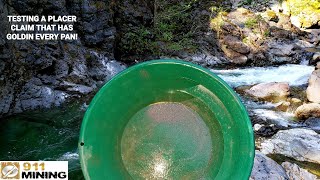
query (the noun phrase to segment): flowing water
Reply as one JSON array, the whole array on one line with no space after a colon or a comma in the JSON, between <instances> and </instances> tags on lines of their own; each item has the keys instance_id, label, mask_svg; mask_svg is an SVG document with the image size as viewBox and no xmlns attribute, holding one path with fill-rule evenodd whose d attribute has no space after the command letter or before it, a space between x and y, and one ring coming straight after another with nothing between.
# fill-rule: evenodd
<instances>
[{"instance_id":1,"label":"flowing water","mask_svg":"<svg viewBox=\"0 0 320 180\"><path fill-rule=\"evenodd\" d=\"M258 83L275 82L288 82L292 86L297 86L301 85L306 84L310 75L315 68L311 66L303 65L288 64L276 67L256 67L239 69L225 70L211 70L215 73L228 83L230 86L235 87L242 85L253 85Z\"/></svg>"},{"instance_id":2,"label":"flowing water","mask_svg":"<svg viewBox=\"0 0 320 180\"><path fill-rule=\"evenodd\" d=\"M259 67L241 68L226 70L219 70L215 69L211 70L224 80L232 87L237 87L243 85L252 85L260 83L277 82L287 82L291 86L299 86L306 85L311 74L315 67L301 64L300 65L292 64L287 64L282 66L274 67ZM297 127L302 125L294 121L295 120L293 112L287 112L275 111L275 107L279 105L279 104L264 102L254 102L243 97L243 101L247 108L250 114L259 117L259 119L266 121L269 123L273 123L283 127Z\"/></svg>"},{"instance_id":3,"label":"flowing water","mask_svg":"<svg viewBox=\"0 0 320 180\"><path fill-rule=\"evenodd\" d=\"M69 172L70 179L83 179L80 166L77 150L77 146L80 126L84 112L81 108L81 104L72 104L63 107L20 114L4 119L0 119L0 160L64 160L69 161ZM290 85L295 86L306 84L309 76L315 67L303 65L284 65L277 67L258 67L228 70L212 70L233 87L244 85L250 85L265 82L288 82ZM290 120L292 114L277 112L273 110L276 104L268 103L259 103L250 101L243 99L249 111L262 118L273 119L285 123L294 123ZM191 133L201 133L197 135L203 136L203 141L207 142L208 150L201 152L205 155L204 157L209 158L210 144L210 138L207 134L208 129L204 124L198 123L198 127L193 131L190 125L184 124L188 130L189 128ZM163 154L158 156L150 154L153 157L158 158L158 164L153 166L153 171L158 171L160 177L162 173L166 173L169 165L167 161L170 160L170 155ZM163 123L163 119L158 119L161 126L156 128L163 128L173 133L174 129L168 129L165 127L167 123L173 123L177 125L181 123L177 118L177 121ZM200 118L198 115L184 107L177 107L187 115L194 116L196 120ZM185 138L189 138L186 133L178 128L176 133L181 133ZM128 126L133 128L136 121L142 120L137 118ZM170 104L163 108L171 106L180 106L176 104ZM130 160L126 160L128 168L130 165ZM144 122L146 126L151 125L147 121ZM130 131L128 129L125 134L130 135ZM142 125L136 130L143 129ZM201 132L194 131L198 128ZM123 142L127 141L124 137ZM176 142L174 138L171 141ZM148 148L156 148L152 146ZM122 152L125 154L129 152Z\"/></svg>"},{"instance_id":4,"label":"flowing water","mask_svg":"<svg viewBox=\"0 0 320 180\"><path fill-rule=\"evenodd\" d=\"M238 69L226 70L211 70L215 73L229 84L230 86L235 87L243 85L253 85L258 83L279 82L288 82L290 86L301 86L306 85L311 74L314 69L314 66L309 66L305 63L301 63L303 64L297 65L289 64L277 67L258 67ZM277 124L278 126L295 128L296 127L304 127L308 128L304 124L297 122L292 112L284 112L275 110L275 107L279 105L279 103L261 102L255 102L244 97L241 97L248 110L250 115L256 116L265 121L269 123ZM314 174L319 178L320 176L320 165L314 163L297 161L297 160L278 154L272 154L268 156L280 164L286 161L296 164Z\"/></svg>"}]
</instances>

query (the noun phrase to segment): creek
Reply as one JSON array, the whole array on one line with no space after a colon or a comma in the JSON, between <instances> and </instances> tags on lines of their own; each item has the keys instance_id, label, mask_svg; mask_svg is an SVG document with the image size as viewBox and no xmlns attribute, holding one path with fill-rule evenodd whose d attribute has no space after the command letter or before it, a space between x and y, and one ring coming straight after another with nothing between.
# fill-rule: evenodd
<instances>
[{"instance_id":1,"label":"creek","mask_svg":"<svg viewBox=\"0 0 320 180\"><path fill-rule=\"evenodd\" d=\"M84 113L81 103L72 103L56 108L27 112L9 117L0 121L0 144L2 148L0 150L0 160L60 160L69 161L69 179L83 179L77 151L77 145L81 123ZM270 82L287 82L292 86L301 86L306 84L311 73L315 67L304 65L293 65L289 64L276 67L255 67L239 69L225 70L211 70L227 82L230 86L235 87L242 85L252 85L257 83ZM280 124L281 126L290 127L303 126L293 120L293 113L280 112L273 110L277 104L249 101L245 97L241 97L243 101L248 109L249 113L272 122Z\"/></svg>"}]
</instances>

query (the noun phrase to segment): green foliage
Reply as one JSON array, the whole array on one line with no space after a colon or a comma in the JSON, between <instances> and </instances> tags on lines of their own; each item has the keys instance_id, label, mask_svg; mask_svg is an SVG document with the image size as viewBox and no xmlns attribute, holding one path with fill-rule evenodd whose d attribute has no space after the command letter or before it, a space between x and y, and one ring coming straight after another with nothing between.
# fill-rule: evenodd
<instances>
[{"instance_id":1,"label":"green foliage","mask_svg":"<svg viewBox=\"0 0 320 180\"><path fill-rule=\"evenodd\" d=\"M158 40L166 42L171 41L173 40L174 36L174 30L178 27L175 27L175 25L162 22L161 22L155 26L155 30L156 36Z\"/></svg>"},{"instance_id":2,"label":"green foliage","mask_svg":"<svg viewBox=\"0 0 320 180\"><path fill-rule=\"evenodd\" d=\"M249 44L250 43L250 39L247 37L246 37L242 39L242 42L246 44Z\"/></svg>"},{"instance_id":3,"label":"green foliage","mask_svg":"<svg viewBox=\"0 0 320 180\"><path fill-rule=\"evenodd\" d=\"M253 28L257 26L258 22L256 18L247 18L249 19L245 21L245 27L249 28Z\"/></svg>"},{"instance_id":4,"label":"green foliage","mask_svg":"<svg viewBox=\"0 0 320 180\"><path fill-rule=\"evenodd\" d=\"M152 44L152 31L144 27L140 27L137 31L129 32L125 34L124 35L120 44L121 47L123 52L126 53L130 54L131 53L142 54L150 52L154 52L157 47L156 46L153 42Z\"/></svg>"},{"instance_id":5,"label":"green foliage","mask_svg":"<svg viewBox=\"0 0 320 180\"><path fill-rule=\"evenodd\" d=\"M209 9L211 13L211 18L212 16L212 14L217 14L228 11L228 9L222 6L218 6L214 5L215 6L211 6Z\"/></svg>"},{"instance_id":6,"label":"green foliage","mask_svg":"<svg viewBox=\"0 0 320 180\"><path fill-rule=\"evenodd\" d=\"M252 0L244 0L243 4L248 5L249 5L254 1Z\"/></svg>"},{"instance_id":7,"label":"green foliage","mask_svg":"<svg viewBox=\"0 0 320 180\"><path fill-rule=\"evenodd\" d=\"M193 8L193 4L197 2L197 0L186 0L178 1L174 2L166 0L158 0L156 6L156 11L154 19L154 27L155 37L157 41L160 41L166 43L164 49L176 51L186 49L193 49L194 43L191 43L193 37L195 32L194 33L195 26L196 26L191 17L191 15ZM186 44L182 43L189 42Z\"/></svg>"},{"instance_id":8,"label":"green foliage","mask_svg":"<svg viewBox=\"0 0 320 180\"><path fill-rule=\"evenodd\" d=\"M193 9L193 4L198 0L185 0L173 2L169 0L159 0L155 2L154 22L152 26L148 27L142 25L133 30L122 35L119 45L121 48L121 52L130 55L143 55L147 54L158 55L169 55L174 51L186 50L189 51L194 51L198 48L193 39L196 32L196 22L193 21L191 16Z\"/></svg>"},{"instance_id":9,"label":"green foliage","mask_svg":"<svg viewBox=\"0 0 320 180\"><path fill-rule=\"evenodd\" d=\"M224 25L223 15L224 16L228 14L228 12L227 14L228 9L222 6L221 7L221 3L217 4L216 4L210 7L209 9L211 13L210 18L210 25L211 29L213 29L219 33L220 31L220 27Z\"/></svg>"},{"instance_id":10,"label":"green foliage","mask_svg":"<svg viewBox=\"0 0 320 180\"><path fill-rule=\"evenodd\" d=\"M248 18L245 22L245 24L244 22L245 27L250 28L252 29L257 27L259 24L259 22L263 21L263 19L261 15L256 15L258 16Z\"/></svg>"},{"instance_id":11,"label":"green foliage","mask_svg":"<svg viewBox=\"0 0 320 180\"><path fill-rule=\"evenodd\" d=\"M217 16L215 18L211 19L210 23L210 27L219 33L221 29L220 30L221 26L223 26L225 22L223 18L223 17L225 14L225 12L219 12Z\"/></svg>"},{"instance_id":12,"label":"green foliage","mask_svg":"<svg viewBox=\"0 0 320 180\"><path fill-rule=\"evenodd\" d=\"M170 43L167 47L172 50L174 51L178 51L183 49L184 48L183 45L182 45L178 42L179 43L175 42L174 43Z\"/></svg>"},{"instance_id":13,"label":"green foliage","mask_svg":"<svg viewBox=\"0 0 320 180\"><path fill-rule=\"evenodd\" d=\"M265 30L263 34L264 36L265 37L269 37L271 34L270 30L266 30L266 32Z\"/></svg>"},{"instance_id":14,"label":"green foliage","mask_svg":"<svg viewBox=\"0 0 320 180\"><path fill-rule=\"evenodd\" d=\"M169 50L175 51L186 50L190 51L194 51L198 48L197 47L193 41L193 39L186 37L188 38L181 39L180 41L176 42L169 43L167 46Z\"/></svg>"}]
</instances>

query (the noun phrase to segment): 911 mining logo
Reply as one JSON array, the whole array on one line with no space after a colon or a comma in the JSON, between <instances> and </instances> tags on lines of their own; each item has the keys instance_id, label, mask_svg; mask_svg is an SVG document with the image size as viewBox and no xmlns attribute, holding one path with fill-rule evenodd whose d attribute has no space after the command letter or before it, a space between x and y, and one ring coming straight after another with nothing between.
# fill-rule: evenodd
<instances>
[{"instance_id":1,"label":"911 mining logo","mask_svg":"<svg viewBox=\"0 0 320 180\"><path fill-rule=\"evenodd\" d=\"M19 179L20 177L20 166L18 162L1 162L1 168L0 166L1 174L1 179Z\"/></svg>"},{"instance_id":2,"label":"911 mining logo","mask_svg":"<svg viewBox=\"0 0 320 180\"><path fill-rule=\"evenodd\" d=\"M14 161L10 162L0 161L1 162L0 171L0 180L13 180L11 179L20 180L44 180L48 179L67 180L68 178L68 162L66 161Z\"/></svg>"}]
</instances>

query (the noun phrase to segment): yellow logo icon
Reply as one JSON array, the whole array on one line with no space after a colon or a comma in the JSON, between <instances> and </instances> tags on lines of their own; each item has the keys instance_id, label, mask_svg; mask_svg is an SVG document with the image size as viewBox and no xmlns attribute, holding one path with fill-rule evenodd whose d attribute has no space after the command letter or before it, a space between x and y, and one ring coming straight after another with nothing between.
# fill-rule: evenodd
<instances>
[{"instance_id":1,"label":"yellow logo icon","mask_svg":"<svg viewBox=\"0 0 320 180\"><path fill-rule=\"evenodd\" d=\"M18 162L1 162L0 173L0 178L1 180L4 179L19 179L20 177L20 166Z\"/></svg>"}]
</instances>

